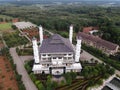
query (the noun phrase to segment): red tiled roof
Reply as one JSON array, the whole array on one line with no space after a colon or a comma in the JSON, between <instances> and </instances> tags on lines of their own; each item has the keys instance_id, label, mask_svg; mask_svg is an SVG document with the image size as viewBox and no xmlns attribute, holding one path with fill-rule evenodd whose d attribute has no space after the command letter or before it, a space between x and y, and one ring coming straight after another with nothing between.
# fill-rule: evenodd
<instances>
[{"instance_id":1,"label":"red tiled roof","mask_svg":"<svg viewBox=\"0 0 120 90\"><path fill-rule=\"evenodd\" d=\"M90 26L92 27L84 27L83 30L84 33L89 33L89 31L96 30L98 30L98 27L94 27Z\"/></svg>"},{"instance_id":2,"label":"red tiled roof","mask_svg":"<svg viewBox=\"0 0 120 90\"><path fill-rule=\"evenodd\" d=\"M12 20L13 23L19 22L19 19L17 18L13 19Z\"/></svg>"}]
</instances>

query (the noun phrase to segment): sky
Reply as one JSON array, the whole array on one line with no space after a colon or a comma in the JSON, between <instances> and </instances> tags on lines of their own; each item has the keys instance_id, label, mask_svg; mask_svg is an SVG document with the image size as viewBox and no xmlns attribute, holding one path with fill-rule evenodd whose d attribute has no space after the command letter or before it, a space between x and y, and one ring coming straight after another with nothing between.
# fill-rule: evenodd
<instances>
[{"instance_id":1,"label":"sky","mask_svg":"<svg viewBox=\"0 0 120 90\"><path fill-rule=\"evenodd\" d=\"M79 1L120 1L120 0L76 0ZM17 0L0 0L1 1L19 1ZM61 1L59 0L46 0L49 1ZM66 1L75 1L73 0L63 0ZM35 1L33 0L25 0L28 1ZM44 0L38 0L41 1L46 1ZM19 0L22 1L26 1L24 0Z\"/></svg>"},{"instance_id":2,"label":"sky","mask_svg":"<svg viewBox=\"0 0 120 90\"><path fill-rule=\"evenodd\" d=\"M120 1L120 0L76 0L79 1ZM20 1L18 0L0 0L1 1ZM49 1L61 1L59 0L46 0ZM75 1L73 0L63 0L66 1ZM33 0L26 0L29 1L35 1ZM46 1L44 0L37 0L40 1ZM24 0L19 0L22 1L26 1Z\"/></svg>"}]
</instances>

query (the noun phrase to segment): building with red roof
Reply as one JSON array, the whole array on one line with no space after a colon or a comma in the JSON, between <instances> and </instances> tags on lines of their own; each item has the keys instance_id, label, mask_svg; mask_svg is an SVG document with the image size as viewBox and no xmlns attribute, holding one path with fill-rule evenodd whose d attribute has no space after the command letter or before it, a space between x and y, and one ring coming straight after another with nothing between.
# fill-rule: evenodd
<instances>
[{"instance_id":1,"label":"building with red roof","mask_svg":"<svg viewBox=\"0 0 120 90\"><path fill-rule=\"evenodd\" d=\"M98 27L94 27L90 26L91 27L84 27L82 32L89 34L93 34L94 32L98 32L99 27L98 29Z\"/></svg>"}]
</instances>

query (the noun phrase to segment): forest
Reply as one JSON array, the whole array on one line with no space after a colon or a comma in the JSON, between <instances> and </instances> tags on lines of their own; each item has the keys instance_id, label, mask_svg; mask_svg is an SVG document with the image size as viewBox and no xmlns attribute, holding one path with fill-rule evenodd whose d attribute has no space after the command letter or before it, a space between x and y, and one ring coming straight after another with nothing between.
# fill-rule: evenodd
<instances>
[{"instance_id":1,"label":"forest","mask_svg":"<svg viewBox=\"0 0 120 90\"><path fill-rule=\"evenodd\" d=\"M63 32L67 34L62 34L65 35L65 36L69 34L66 32L68 29L70 24L73 24L74 26L75 33L82 31L83 27L90 26L95 26L99 27L100 31L101 32L103 33L102 38L104 39L120 45L120 11L119 7L105 7L95 6L75 5L77 6L71 5L57 5L59 6L54 5L50 6L51 5L43 5L35 4L37 5L22 6L12 5L2 6L1 4L0 9L0 13L1 15L5 15L10 16L16 18L20 18L21 20L30 21L38 25L42 25L45 28L49 30L53 31L57 33L61 31L65 31Z\"/></svg>"}]
</instances>

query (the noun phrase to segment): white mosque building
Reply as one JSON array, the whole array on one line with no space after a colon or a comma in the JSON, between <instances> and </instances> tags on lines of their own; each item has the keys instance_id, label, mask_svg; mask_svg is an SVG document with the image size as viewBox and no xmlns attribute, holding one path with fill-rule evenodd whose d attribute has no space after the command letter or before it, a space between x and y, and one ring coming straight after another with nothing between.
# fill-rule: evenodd
<instances>
[{"instance_id":1,"label":"white mosque building","mask_svg":"<svg viewBox=\"0 0 120 90\"><path fill-rule=\"evenodd\" d=\"M80 57L81 47L81 37L79 37L78 35L77 40L76 48L74 47L72 43L73 31L73 27L71 24L69 32L69 39L63 37L57 34L52 35L51 37L43 40L43 30L42 26L39 27L40 41L40 46L37 45L37 40L34 38L33 37L32 44L33 42L34 59L35 61L34 62L33 69L32 69L35 75L36 74L42 73L44 72L45 74L60 75L64 73L73 71L74 72L80 72L82 68L82 67L79 61Z\"/></svg>"}]
</instances>

